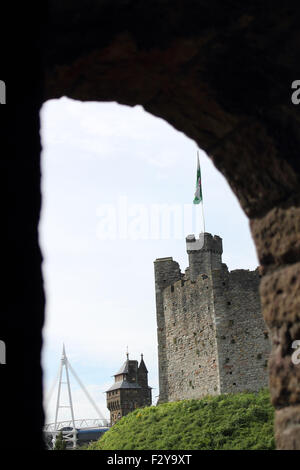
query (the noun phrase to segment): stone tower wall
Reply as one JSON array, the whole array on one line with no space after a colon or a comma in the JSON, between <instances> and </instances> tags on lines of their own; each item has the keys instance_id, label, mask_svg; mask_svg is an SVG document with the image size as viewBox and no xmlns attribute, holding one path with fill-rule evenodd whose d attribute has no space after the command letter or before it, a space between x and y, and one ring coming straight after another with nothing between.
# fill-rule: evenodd
<instances>
[{"instance_id":1,"label":"stone tower wall","mask_svg":"<svg viewBox=\"0 0 300 470\"><path fill-rule=\"evenodd\" d=\"M216 334L213 310L213 296L211 280L207 275L200 275L196 282L189 280L181 280L166 288L163 293L163 300L165 319L165 353L162 366L166 372L167 392L160 401L174 401L186 398L197 398L209 394L215 394L219 392L219 386L217 366L217 351Z\"/></svg>"},{"instance_id":2,"label":"stone tower wall","mask_svg":"<svg viewBox=\"0 0 300 470\"><path fill-rule=\"evenodd\" d=\"M163 295L164 290L173 283L182 278L182 275L180 269L179 264L171 258L163 258L155 260L154 264L155 279L156 301L157 326L158 348L158 357L159 379L159 402L163 402L168 401L168 379L167 366L168 364L166 354L166 331Z\"/></svg>"},{"instance_id":3,"label":"stone tower wall","mask_svg":"<svg viewBox=\"0 0 300 470\"><path fill-rule=\"evenodd\" d=\"M258 271L236 270L229 272L224 268L222 271L213 271L213 285L216 323L217 327L218 362L219 368L220 388L222 393L233 393L247 390L257 392L260 388L268 386L267 363L271 347L266 326L262 316L258 289L260 280Z\"/></svg>"}]
</instances>

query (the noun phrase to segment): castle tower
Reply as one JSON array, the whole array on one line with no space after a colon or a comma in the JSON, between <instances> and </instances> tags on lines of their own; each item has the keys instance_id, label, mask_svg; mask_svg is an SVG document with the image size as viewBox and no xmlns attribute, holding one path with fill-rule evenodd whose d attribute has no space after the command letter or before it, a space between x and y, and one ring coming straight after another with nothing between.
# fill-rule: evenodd
<instances>
[{"instance_id":1,"label":"castle tower","mask_svg":"<svg viewBox=\"0 0 300 470\"><path fill-rule=\"evenodd\" d=\"M129 355L127 352L127 358L119 370L114 376L116 382L106 391L107 397L107 407L110 411L111 425L115 424L120 419L137 408L151 405L152 401L151 394L151 387L148 386L148 372L142 356L140 364L135 360L129 360Z\"/></svg>"},{"instance_id":2,"label":"castle tower","mask_svg":"<svg viewBox=\"0 0 300 470\"><path fill-rule=\"evenodd\" d=\"M163 402L167 401L168 393L167 363L166 350L166 332L163 294L164 290L173 283L181 279L182 276L178 262L173 261L173 257L168 257L166 258L159 258L154 261L155 281L156 305L157 326L158 346L158 356L159 378L159 387L160 393L159 398L159 402Z\"/></svg>"},{"instance_id":3,"label":"castle tower","mask_svg":"<svg viewBox=\"0 0 300 470\"><path fill-rule=\"evenodd\" d=\"M237 392L245 390L255 391L268 385L267 363L270 350L270 343L268 339L268 332L261 313L259 293L258 289L260 280L258 270L252 271L240 269L229 272L227 266L222 263L222 238L206 233L200 235L198 240L193 234L185 238L189 264L185 274L181 273L179 265L171 258L158 259L154 262L155 276L159 368L159 403L168 401L195 398L222 393Z\"/></svg>"},{"instance_id":4,"label":"castle tower","mask_svg":"<svg viewBox=\"0 0 300 470\"><path fill-rule=\"evenodd\" d=\"M186 246L189 262L189 274L192 281L196 280L199 274L209 274L212 270L221 269L223 248L222 247L222 239L218 236L213 236L209 233L201 233L197 240L194 235L188 235L186 238Z\"/></svg>"}]
</instances>

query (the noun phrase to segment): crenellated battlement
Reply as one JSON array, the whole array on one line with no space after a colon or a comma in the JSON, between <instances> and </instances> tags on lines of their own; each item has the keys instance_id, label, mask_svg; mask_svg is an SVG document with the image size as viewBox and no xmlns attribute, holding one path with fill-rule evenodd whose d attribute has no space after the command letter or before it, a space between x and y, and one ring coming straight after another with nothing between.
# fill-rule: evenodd
<instances>
[{"instance_id":1,"label":"crenellated battlement","mask_svg":"<svg viewBox=\"0 0 300 470\"><path fill-rule=\"evenodd\" d=\"M222 239L217 235L213 235L209 233L205 232L199 234L199 238L197 240L194 234L188 235L186 238L186 246L188 255L192 251L210 251L214 253L223 254Z\"/></svg>"},{"instance_id":2,"label":"crenellated battlement","mask_svg":"<svg viewBox=\"0 0 300 470\"><path fill-rule=\"evenodd\" d=\"M196 239L195 235L188 235L186 238L186 245L189 261L189 274L191 280L195 281L199 274L203 273L208 274L213 270L217 269L221 269L223 248L222 245L222 240L218 235L213 236L209 233L201 233L198 239Z\"/></svg>"}]
</instances>

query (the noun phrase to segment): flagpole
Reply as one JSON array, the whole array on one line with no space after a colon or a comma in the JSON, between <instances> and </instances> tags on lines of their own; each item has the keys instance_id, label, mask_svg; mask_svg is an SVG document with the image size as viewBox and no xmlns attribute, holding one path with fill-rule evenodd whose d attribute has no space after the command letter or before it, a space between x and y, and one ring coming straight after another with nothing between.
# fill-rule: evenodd
<instances>
[{"instance_id":1,"label":"flagpole","mask_svg":"<svg viewBox=\"0 0 300 470\"><path fill-rule=\"evenodd\" d=\"M201 201L201 205L202 221L203 233L205 233L205 224L204 213L203 204L203 200Z\"/></svg>"},{"instance_id":2,"label":"flagpole","mask_svg":"<svg viewBox=\"0 0 300 470\"><path fill-rule=\"evenodd\" d=\"M203 198L202 192L201 190L202 199L200 203L201 207L202 224L201 225L203 233L205 233L205 222L204 215ZM200 167L200 161L199 152L197 149L197 157L199 164L199 169ZM201 173L201 168L200 170L200 175Z\"/></svg>"}]
</instances>

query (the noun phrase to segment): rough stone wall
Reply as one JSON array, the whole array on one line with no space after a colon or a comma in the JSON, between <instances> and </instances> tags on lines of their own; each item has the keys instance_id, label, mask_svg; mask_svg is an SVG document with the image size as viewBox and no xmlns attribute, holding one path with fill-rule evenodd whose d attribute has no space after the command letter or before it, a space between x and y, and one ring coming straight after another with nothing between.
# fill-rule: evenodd
<instances>
[{"instance_id":1,"label":"rough stone wall","mask_svg":"<svg viewBox=\"0 0 300 470\"><path fill-rule=\"evenodd\" d=\"M172 401L191 398L199 398L208 394L215 394L219 392L217 364L217 349L213 307L213 298L211 278L205 275L200 275L195 282L188 280L181 280L166 288L163 293L163 299L166 335L166 350L163 367L167 372L167 380L168 386L167 393L162 394L166 401Z\"/></svg>"},{"instance_id":2,"label":"rough stone wall","mask_svg":"<svg viewBox=\"0 0 300 470\"><path fill-rule=\"evenodd\" d=\"M260 279L258 271L236 270L229 272L223 264L223 269L219 271L213 271L213 283L215 318L217 326L218 359L220 387L222 393L238 392L246 390L255 391L268 386L268 378L267 367L270 351L269 333L262 316L259 294L259 283Z\"/></svg>"},{"instance_id":3,"label":"rough stone wall","mask_svg":"<svg viewBox=\"0 0 300 470\"><path fill-rule=\"evenodd\" d=\"M160 385L160 401L171 401L192 398L200 398L208 394L228 393L247 390L256 391L268 385L267 365L270 352L269 332L262 317L259 294L260 275L258 271L238 270L228 272L227 266L221 262L222 240L206 233L204 238L208 240L199 251L190 251L188 243L189 262L193 264L193 273L200 272L195 280L189 278L191 265L184 276L180 274L178 265L172 259L156 260L156 270L166 273L167 265L163 263L169 260L169 267L176 268L175 278L180 276L180 280L160 289L158 306L160 322L164 325L163 334L158 330L159 370L163 375ZM218 248L216 251L215 243L211 244L211 240L217 240ZM211 266L207 265L210 258ZM192 237L186 237L189 242Z\"/></svg>"},{"instance_id":4,"label":"rough stone wall","mask_svg":"<svg viewBox=\"0 0 300 470\"><path fill-rule=\"evenodd\" d=\"M159 402L163 402L168 400L168 377L167 364L168 364L166 355L167 351L166 346L166 329L164 309L163 294L164 289L183 277L180 270L179 264L171 258L161 258L163 259L158 259L154 262L155 280L156 302L157 327L158 347L159 382L159 387L160 393L159 398Z\"/></svg>"}]
</instances>

